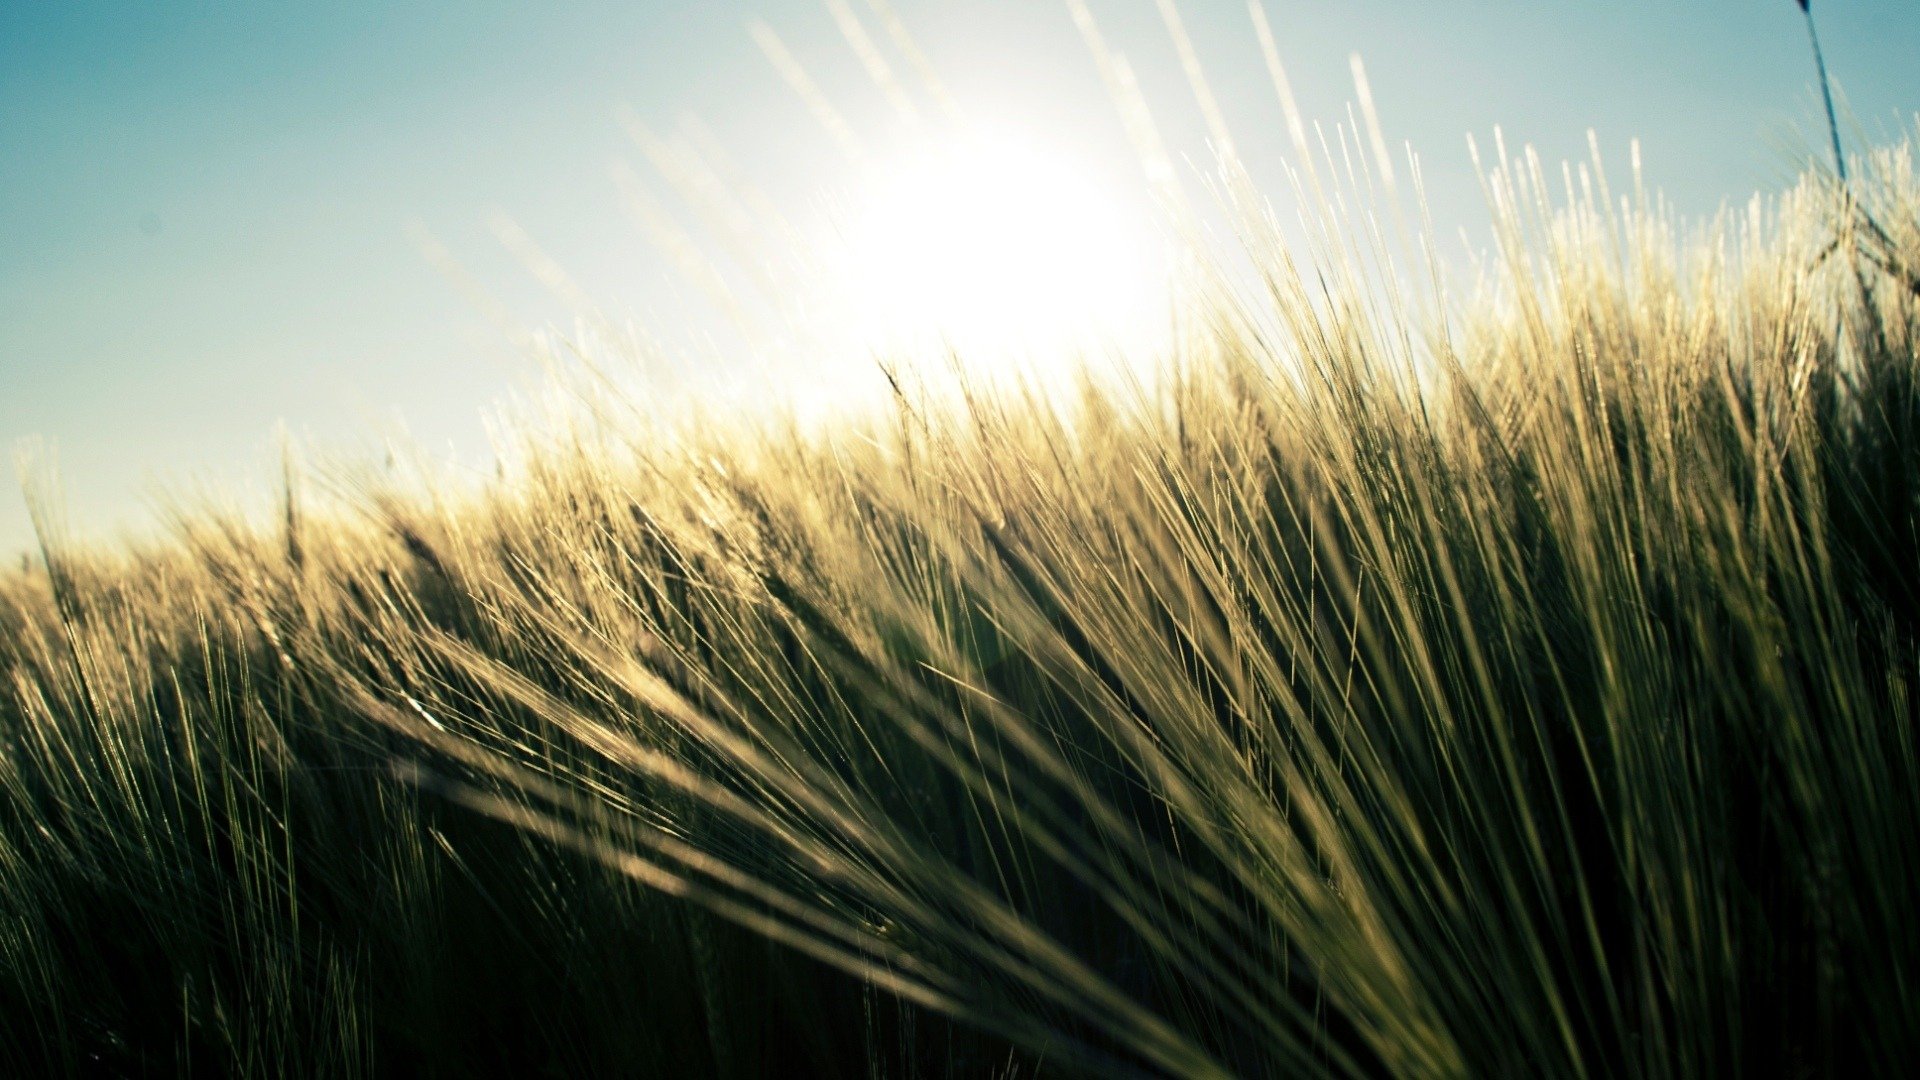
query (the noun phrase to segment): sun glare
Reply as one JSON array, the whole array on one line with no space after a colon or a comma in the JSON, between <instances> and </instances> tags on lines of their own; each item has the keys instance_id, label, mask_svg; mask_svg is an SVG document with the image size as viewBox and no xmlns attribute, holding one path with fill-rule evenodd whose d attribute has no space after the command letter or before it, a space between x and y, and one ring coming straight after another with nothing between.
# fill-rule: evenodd
<instances>
[{"instance_id":1,"label":"sun glare","mask_svg":"<svg viewBox=\"0 0 1920 1080\"><path fill-rule=\"evenodd\" d=\"M1063 154L1048 152L1032 142L1000 134L977 134L919 147L872 169L857 192L844 232L843 288L868 345L886 348L949 345L965 360L1045 358L1062 351L1104 350L1149 339L1165 304L1166 263L1144 213L1129 210L1119 184Z\"/></svg>"}]
</instances>

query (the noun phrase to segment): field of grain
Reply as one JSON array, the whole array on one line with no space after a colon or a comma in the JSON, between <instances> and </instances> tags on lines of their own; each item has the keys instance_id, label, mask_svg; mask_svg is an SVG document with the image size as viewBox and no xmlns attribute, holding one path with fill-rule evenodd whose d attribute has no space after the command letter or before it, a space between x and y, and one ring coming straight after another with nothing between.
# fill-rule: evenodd
<instances>
[{"instance_id":1,"label":"field of grain","mask_svg":"<svg viewBox=\"0 0 1920 1080\"><path fill-rule=\"evenodd\" d=\"M1304 250L1287 246L1233 173L1221 184L1253 274L1192 292L1179 341L1150 379L1084 378L1076 390L933 392L902 365L892 408L812 430L740 422L666 440L612 408L527 437L525 459L480 490L442 498L368 478L310 502L293 476L274 522L183 515L170 543L136 553L60 543L0 585L0 1057L30 1075L1632 1075L1895 1075L1920 1043L1920 184L1910 143L1701 222L1679 221L1596 160L1560 176L1526 155L1488 163L1492 255L1475 290L1418 261L1420 224L1347 213L1367 184L1328 159L1299 188L1320 224Z\"/></svg>"}]
</instances>

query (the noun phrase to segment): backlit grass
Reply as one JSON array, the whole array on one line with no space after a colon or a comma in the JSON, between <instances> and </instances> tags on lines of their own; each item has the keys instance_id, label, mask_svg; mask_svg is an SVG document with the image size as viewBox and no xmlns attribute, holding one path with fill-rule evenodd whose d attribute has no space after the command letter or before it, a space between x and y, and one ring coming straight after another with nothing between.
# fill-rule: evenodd
<instances>
[{"instance_id":1,"label":"backlit grass","mask_svg":"<svg viewBox=\"0 0 1920 1080\"><path fill-rule=\"evenodd\" d=\"M1848 196L1822 175L1704 223L1670 221L1643 195L1611 192L1597 161L1552 182L1532 158L1488 163L1494 256L1478 291L1448 290L1412 228L1336 212L1330 161L1300 176L1313 227L1305 253L1284 246L1239 173L1221 184L1255 277L1222 276L1187 302L1180 345L1151 379L1085 378L1079 392L936 394L902 368L894 410L807 432L733 425L674 440L606 419L526 436L540 447L478 497L438 500L362 483L343 518L288 509L271 527L188 515L171 547L135 555L49 544L45 562L0 584L0 1057L35 1073L723 1075L1890 1075L1920 1054L1920 712L1920 190L1910 146L1856 160Z\"/></svg>"}]
</instances>

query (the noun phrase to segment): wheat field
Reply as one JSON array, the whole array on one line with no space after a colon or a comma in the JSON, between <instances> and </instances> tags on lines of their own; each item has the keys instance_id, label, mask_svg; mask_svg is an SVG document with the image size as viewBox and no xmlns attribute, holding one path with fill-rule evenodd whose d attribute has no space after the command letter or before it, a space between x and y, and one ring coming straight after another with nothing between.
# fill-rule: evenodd
<instances>
[{"instance_id":1,"label":"wheat field","mask_svg":"<svg viewBox=\"0 0 1920 1080\"><path fill-rule=\"evenodd\" d=\"M669 440L604 408L525 436L525 458L479 491L438 497L360 473L323 509L290 473L276 520L183 513L169 542L136 552L63 543L48 516L43 560L0 578L0 1051L24 1075L1557 1075L1892 1075L1920 1046L1920 184L1909 142L1704 221L1675 221L1637 182L1614 192L1598 159L1557 174L1526 153L1487 163L1491 253L1472 289L1420 257L1424 226L1349 212L1391 179L1354 136L1361 176L1332 152L1297 177L1314 231L1302 251L1231 167L1221 181L1251 277L1213 276L1184 302L1180 339L1150 376L937 392L903 365L890 407L818 428L721 423Z\"/></svg>"}]
</instances>

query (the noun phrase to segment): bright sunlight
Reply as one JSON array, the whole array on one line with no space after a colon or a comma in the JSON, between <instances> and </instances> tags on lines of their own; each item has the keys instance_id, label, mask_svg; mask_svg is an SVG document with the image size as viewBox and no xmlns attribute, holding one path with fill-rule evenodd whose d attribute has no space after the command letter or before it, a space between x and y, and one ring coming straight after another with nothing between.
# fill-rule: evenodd
<instances>
[{"instance_id":1,"label":"bright sunlight","mask_svg":"<svg viewBox=\"0 0 1920 1080\"><path fill-rule=\"evenodd\" d=\"M1144 215L1127 208L1123 184L1067 155L1002 132L979 132L916 147L870 169L858 189L845 227L840 282L867 343L880 347L911 347L939 341L970 357L1030 357L1067 349L1093 349L1150 336L1166 305L1166 261L1160 240L1140 224Z\"/></svg>"}]
</instances>

